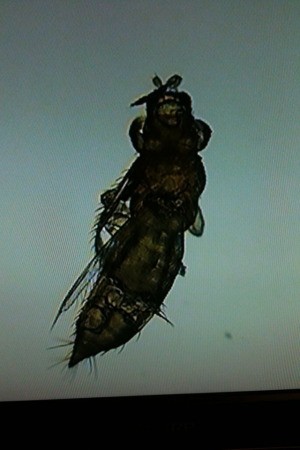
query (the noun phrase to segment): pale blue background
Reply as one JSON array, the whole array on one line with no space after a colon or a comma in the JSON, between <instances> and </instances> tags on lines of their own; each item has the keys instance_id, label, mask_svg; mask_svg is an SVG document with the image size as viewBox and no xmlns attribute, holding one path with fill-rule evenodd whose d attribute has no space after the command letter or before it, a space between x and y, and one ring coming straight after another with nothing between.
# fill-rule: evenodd
<instances>
[{"instance_id":1,"label":"pale blue background","mask_svg":"<svg viewBox=\"0 0 300 450\"><path fill-rule=\"evenodd\" d=\"M0 5L0 306L0 399L30 399L162 393L227 391L300 388L300 244L299 233L300 211L299 189L300 169L300 91L299 87L300 1L215 1L134 1L2 1ZM177 72L183 76L182 88L192 93L195 116L205 119L214 129L213 138L203 155L208 175L208 184L201 200L206 220L205 235L200 239L188 235L185 261L188 268L185 279L179 276L166 301L168 318L175 324L173 328L157 317L149 323L138 341L132 340L120 354L116 351L97 358L97 376L90 375L88 363L71 372L62 364L49 369L51 365L63 358L66 349L46 350L69 336L74 311L65 314L51 334L49 330L60 301L91 255L90 233L99 192L107 188L133 160L134 152L127 136L128 124L142 109L129 109L130 102L152 89L151 78L156 72L164 79Z\"/></svg>"}]
</instances>

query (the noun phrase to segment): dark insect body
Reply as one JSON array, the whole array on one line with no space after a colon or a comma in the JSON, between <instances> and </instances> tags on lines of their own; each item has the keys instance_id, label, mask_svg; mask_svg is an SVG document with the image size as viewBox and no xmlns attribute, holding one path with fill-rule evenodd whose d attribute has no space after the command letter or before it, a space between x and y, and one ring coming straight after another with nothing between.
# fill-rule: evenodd
<instances>
[{"instance_id":1,"label":"dark insect body","mask_svg":"<svg viewBox=\"0 0 300 450\"><path fill-rule=\"evenodd\" d=\"M206 147L211 135L211 129L206 123L193 117L190 96L184 92L178 92L177 88L182 80L180 76L174 75L163 84L158 75L152 79L156 89L134 102L131 106L146 104L146 115L133 120L129 130L129 135L133 145L139 155L125 175L114 188L104 192L101 196L102 206L97 217L95 227L95 255L65 297L54 321L78 299L82 299L82 305L76 320L74 344L68 364L71 368L84 359L123 345L140 332L154 315L165 317L162 310L163 303L178 274L183 274L184 234L187 230L199 237L203 233L204 221L198 202L206 183L205 170L199 152ZM105 234L108 238L105 243L103 238Z\"/></svg>"}]
</instances>

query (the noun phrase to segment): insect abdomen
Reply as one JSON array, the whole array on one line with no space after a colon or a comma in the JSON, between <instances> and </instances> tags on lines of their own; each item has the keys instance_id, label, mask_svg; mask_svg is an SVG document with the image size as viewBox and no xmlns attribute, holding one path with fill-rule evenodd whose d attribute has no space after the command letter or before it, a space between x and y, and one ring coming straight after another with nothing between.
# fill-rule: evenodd
<instances>
[{"instance_id":1,"label":"insect abdomen","mask_svg":"<svg viewBox=\"0 0 300 450\"><path fill-rule=\"evenodd\" d=\"M76 324L76 336L71 357L68 366L72 367L82 360L95 355L123 345L131 339L153 316L154 310L145 303L137 298L133 299L128 298L114 283L114 280L103 277L99 285L82 310Z\"/></svg>"},{"instance_id":2,"label":"insect abdomen","mask_svg":"<svg viewBox=\"0 0 300 450\"><path fill-rule=\"evenodd\" d=\"M183 249L183 237L177 233L167 234L159 229L160 220L150 213L145 218L145 209L140 215L128 222L116 233L113 245L109 245L105 253L105 263L96 283L80 313L76 323L76 335L72 354L68 364L70 368L84 359L123 345L139 332L154 315L160 313L160 308L178 273L182 263ZM143 229L147 226L147 232Z\"/></svg>"}]
</instances>

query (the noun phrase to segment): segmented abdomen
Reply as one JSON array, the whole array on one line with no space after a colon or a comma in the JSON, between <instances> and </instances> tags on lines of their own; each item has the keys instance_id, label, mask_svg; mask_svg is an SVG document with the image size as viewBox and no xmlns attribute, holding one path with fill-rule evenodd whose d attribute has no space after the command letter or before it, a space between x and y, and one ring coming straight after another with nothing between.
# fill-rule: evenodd
<instances>
[{"instance_id":1,"label":"segmented abdomen","mask_svg":"<svg viewBox=\"0 0 300 450\"><path fill-rule=\"evenodd\" d=\"M93 288L80 313L76 323L75 341L69 364L70 368L84 359L97 354L123 345L139 332L154 315L161 313L161 306L167 294L171 288L182 264L183 250L183 232L168 233L162 229L160 219L150 209L144 208L137 216L132 218L120 228L104 250L103 255L103 267Z\"/></svg>"}]
</instances>

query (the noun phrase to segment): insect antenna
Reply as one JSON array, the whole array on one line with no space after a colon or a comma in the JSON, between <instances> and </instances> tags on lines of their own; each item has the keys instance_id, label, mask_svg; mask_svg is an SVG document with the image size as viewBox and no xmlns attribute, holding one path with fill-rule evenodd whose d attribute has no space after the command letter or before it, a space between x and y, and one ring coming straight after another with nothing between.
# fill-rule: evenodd
<instances>
[{"instance_id":1,"label":"insect antenna","mask_svg":"<svg viewBox=\"0 0 300 450\"><path fill-rule=\"evenodd\" d=\"M156 73L155 75L152 79L153 84L158 88L162 86L163 85L162 81L158 75Z\"/></svg>"},{"instance_id":2,"label":"insect antenna","mask_svg":"<svg viewBox=\"0 0 300 450\"><path fill-rule=\"evenodd\" d=\"M168 79L164 85L166 88L170 88L175 89L181 84L182 78L182 77L176 74L175 74Z\"/></svg>"},{"instance_id":3,"label":"insect antenna","mask_svg":"<svg viewBox=\"0 0 300 450\"><path fill-rule=\"evenodd\" d=\"M163 84L161 79L155 73L155 75L152 79L153 84L154 84L157 89L153 91L148 94L141 97L134 102L129 105L132 106L138 106L142 105L146 103L158 93L164 94L169 89L173 90L177 90L177 88L180 84L182 80L182 77L176 74L172 76Z\"/></svg>"}]
</instances>

